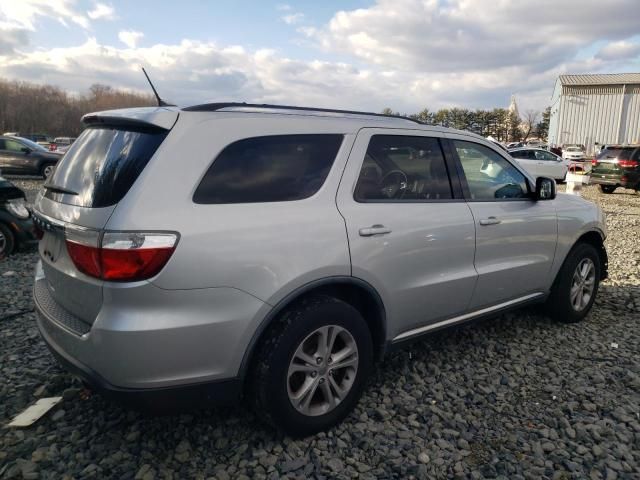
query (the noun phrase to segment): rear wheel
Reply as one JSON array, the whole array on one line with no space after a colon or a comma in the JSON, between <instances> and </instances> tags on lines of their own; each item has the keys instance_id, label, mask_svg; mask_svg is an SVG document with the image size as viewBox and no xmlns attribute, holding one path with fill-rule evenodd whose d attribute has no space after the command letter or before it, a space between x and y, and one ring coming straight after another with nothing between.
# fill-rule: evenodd
<instances>
[{"instance_id":1,"label":"rear wheel","mask_svg":"<svg viewBox=\"0 0 640 480\"><path fill-rule=\"evenodd\" d=\"M55 168L55 164L51 163L47 164L45 164L41 167L40 172L41 176L46 180L51 176Z\"/></svg>"},{"instance_id":2,"label":"rear wheel","mask_svg":"<svg viewBox=\"0 0 640 480\"><path fill-rule=\"evenodd\" d=\"M13 234L9 228L5 224L0 223L0 259L4 258L13 252L15 245L15 239Z\"/></svg>"},{"instance_id":3,"label":"rear wheel","mask_svg":"<svg viewBox=\"0 0 640 480\"><path fill-rule=\"evenodd\" d=\"M600 188L603 194L609 194L613 193L616 189L618 187L611 185L602 185L601 183Z\"/></svg>"},{"instance_id":4,"label":"rear wheel","mask_svg":"<svg viewBox=\"0 0 640 480\"><path fill-rule=\"evenodd\" d=\"M601 270L599 254L593 245L586 243L579 243L571 251L567 257L553 285L546 305L551 317L559 321L571 323L580 321L588 314L596 297L601 276Z\"/></svg>"},{"instance_id":5,"label":"rear wheel","mask_svg":"<svg viewBox=\"0 0 640 480\"><path fill-rule=\"evenodd\" d=\"M306 436L328 428L343 420L354 407L362 392L373 363L372 338L367 325L359 312L349 304L329 296L314 296L305 299L283 314L267 334L256 355L249 387L249 394L258 416L291 435Z\"/></svg>"}]
</instances>

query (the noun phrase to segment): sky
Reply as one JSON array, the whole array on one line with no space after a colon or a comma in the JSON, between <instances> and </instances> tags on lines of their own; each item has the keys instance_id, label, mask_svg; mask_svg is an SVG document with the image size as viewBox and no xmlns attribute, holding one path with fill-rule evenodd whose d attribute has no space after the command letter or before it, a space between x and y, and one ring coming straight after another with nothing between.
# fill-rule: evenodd
<instances>
[{"instance_id":1,"label":"sky","mask_svg":"<svg viewBox=\"0 0 640 480\"><path fill-rule=\"evenodd\" d=\"M290 2L211 0L151 1L65 0L0 0L0 78L50 84L81 94L96 82L139 92L150 91L139 68L145 66L163 99L182 106L214 101L240 101L379 111L386 107L405 113L454 107L475 108L507 107L512 94L516 96L520 111L541 110L548 105L556 79L560 74L640 72L640 6L637 0L412 0L336 0Z\"/></svg>"}]
</instances>

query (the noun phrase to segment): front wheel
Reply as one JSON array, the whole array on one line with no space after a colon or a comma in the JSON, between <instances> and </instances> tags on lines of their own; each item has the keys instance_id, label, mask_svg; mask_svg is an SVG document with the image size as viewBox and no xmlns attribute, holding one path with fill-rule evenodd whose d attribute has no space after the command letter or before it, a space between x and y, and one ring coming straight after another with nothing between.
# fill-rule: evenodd
<instances>
[{"instance_id":1,"label":"front wheel","mask_svg":"<svg viewBox=\"0 0 640 480\"><path fill-rule=\"evenodd\" d=\"M40 173L42 177L46 180L53 174L55 168L55 164L46 164L41 167Z\"/></svg>"},{"instance_id":2,"label":"front wheel","mask_svg":"<svg viewBox=\"0 0 640 480\"><path fill-rule=\"evenodd\" d=\"M15 245L15 239L13 234L9 227L1 223L0 224L0 259L4 258L12 253L14 249Z\"/></svg>"},{"instance_id":3,"label":"front wheel","mask_svg":"<svg viewBox=\"0 0 640 480\"><path fill-rule=\"evenodd\" d=\"M615 191L617 187L612 185L602 185L601 183L600 188L603 194L611 194Z\"/></svg>"},{"instance_id":4,"label":"front wheel","mask_svg":"<svg viewBox=\"0 0 640 480\"><path fill-rule=\"evenodd\" d=\"M373 363L373 351L371 334L366 323L358 310L343 301L327 296L312 296L302 301L282 315L268 333L257 352L249 387L249 395L258 416L293 436L305 436L327 429L344 419L354 407L362 392Z\"/></svg>"},{"instance_id":5,"label":"front wheel","mask_svg":"<svg viewBox=\"0 0 640 480\"><path fill-rule=\"evenodd\" d=\"M589 312L595 300L597 293L601 276L601 267L599 254L593 245L586 243L578 243L568 255L556 278L547 302L547 308L551 317L556 320L569 323L577 322L583 319Z\"/></svg>"}]
</instances>

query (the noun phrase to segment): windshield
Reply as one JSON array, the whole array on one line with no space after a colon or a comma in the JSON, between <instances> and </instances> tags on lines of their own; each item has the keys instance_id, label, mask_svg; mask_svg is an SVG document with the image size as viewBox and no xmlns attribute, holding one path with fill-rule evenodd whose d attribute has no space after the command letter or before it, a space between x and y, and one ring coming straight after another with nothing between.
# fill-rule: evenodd
<instances>
[{"instance_id":1,"label":"windshield","mask_svg":"<svg viewBox=\"0 0 640 480\"><path fill-rule=\"evenodd\" d=\"M25 144L30 148L33 150L44 151L48 151L47 149L37 143L25 138L20 137L20 141Z\"/></svg>"},{"instance_id":2,"label":"windshield","mask_svg":"<svg viewBox=\"0 0 640 480\"><path fill-rule=\"evenodd\" d=\"M581 150L577 147L570 147L566 149L568 152L580 152Z\"/></svg>"}]
</instances>

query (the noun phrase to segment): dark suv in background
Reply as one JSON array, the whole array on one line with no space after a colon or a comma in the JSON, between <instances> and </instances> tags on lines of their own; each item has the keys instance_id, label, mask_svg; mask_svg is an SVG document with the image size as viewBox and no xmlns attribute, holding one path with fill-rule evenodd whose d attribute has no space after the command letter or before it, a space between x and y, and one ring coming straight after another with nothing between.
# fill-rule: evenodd
<instances>
[{"instance_id":1,"label":"dark suv in background","mask_svg":"<svg viewBox=\"0 0 640 480\"><path fill-rule=\"evenodd\" d=\"M617 187L622 187L631 189L640 190L640 145L612 145L603 150L592 162L591 179L591 183L595 184L599 184L603 193L608 194L613 193Z\"/></svg>"},{"instance_id":2,"label":"dark suv in background","mask_svg":"<svg viewBox=\"0 0 640 480\"><path fill-rule=\"evenodd\" d=\"M50 152L42 146L32 141L22 137L0 136L0 171L4 174L15 174L40 175L46 179L50 176L62 155L60 153Z\"/></svg>"}]
</instances>

